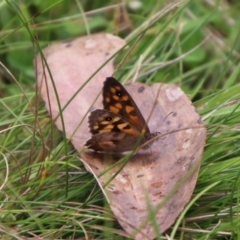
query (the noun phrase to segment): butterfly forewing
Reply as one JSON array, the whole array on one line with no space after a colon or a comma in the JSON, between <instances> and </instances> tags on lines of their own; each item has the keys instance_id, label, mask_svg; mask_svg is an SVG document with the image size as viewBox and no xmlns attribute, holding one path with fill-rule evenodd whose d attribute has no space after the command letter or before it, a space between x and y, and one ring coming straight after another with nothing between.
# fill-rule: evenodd
<instances>
[{"instance_id":1,"label":"butterfly forewing","mask_svg":"<svg viewBox=\"0 0 240 240\"><path fill-rule=\"evenodd\" d=\"M138 129L141 134L142 130L145 134L150 132L147 125L145 120L142 115L134 101L129 94L125 89L116 79L112 77L108 77L104 83L103 90L103 103L104 109L105 109L109 111L122 116L127 121L131 123L134 127Z\"/></svg>"}]
</instances>

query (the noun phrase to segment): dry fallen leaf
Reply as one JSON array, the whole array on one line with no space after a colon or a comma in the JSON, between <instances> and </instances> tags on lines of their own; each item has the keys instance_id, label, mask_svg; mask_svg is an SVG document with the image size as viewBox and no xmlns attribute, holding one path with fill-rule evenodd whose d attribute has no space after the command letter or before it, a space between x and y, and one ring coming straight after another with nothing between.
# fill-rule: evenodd
<instances>
[{"instance_id":1,"label":"dry fallen leaf","mask_svg":"<svg viewBox=\"0 0 240 240\"><path fill-rule=\"evenodd\" d=\"M138 83L124 86L137 104L145 119L151 114L148 124L151 132L160 132L160 138L154 142L149 151L140 151L129 160L122 170L118 173L122 163L118 164L106 172L106 170L119 160L115 157L89 151L83 152L81 156L87 169L99 177L98 180L111 207L117 219L127 233L136 239L154 239L156 234L149 215L149 205L155 214L156 220L162 233L172 225L190 199L196 183L206 138L206 130L199 115L189 99L177 86L166 84L154 84L150 86ZM91 75L111 56L125 44L123 40L108 34L98 34L66 42L56 44L45 49L44 54L52 74L62 108ZM63 111L63 115L66 135L72 142L77 151L81 151L85 142L90 136L86 115L92 104L100 92L105 78L113 74L113 65L111 60L98 72L74 98ZM42 63L40 56L36 60L37 79L42 97L52 118L55 119L59 113L56 97L50 77ZM102 108L102 97L100 96L94 104L94 108ZM59 129L63 130L62 122L57 118L56 124Z\"/></svg>"}]
</instances>

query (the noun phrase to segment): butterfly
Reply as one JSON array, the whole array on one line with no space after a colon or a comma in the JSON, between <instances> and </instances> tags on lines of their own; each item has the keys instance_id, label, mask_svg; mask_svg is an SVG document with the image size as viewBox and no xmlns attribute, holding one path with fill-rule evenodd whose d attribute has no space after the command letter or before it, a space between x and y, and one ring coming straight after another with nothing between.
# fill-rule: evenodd
<instances>
[{"instance_id":1,"label":"butterfly","mask_svg":"<svg viewBox=\"0 0 240 240\"><path fill-rule=\"evenodd\" d=\"M155 133L151 133L145 120L135 102L125 88L113 77L107 77L102 90L103 98L103 109L97 109L92 111L89 117L89 126L92 136L85 144L88 148L98 152L121 153L133 150L137 144L141 145L157 135Z\"/></svg>"}]
</instances>

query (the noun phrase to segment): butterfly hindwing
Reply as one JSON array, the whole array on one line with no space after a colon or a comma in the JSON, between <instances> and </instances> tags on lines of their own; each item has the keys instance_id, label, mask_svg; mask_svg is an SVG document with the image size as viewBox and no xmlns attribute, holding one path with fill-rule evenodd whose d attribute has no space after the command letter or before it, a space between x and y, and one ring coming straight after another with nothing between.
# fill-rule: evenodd
<instances>
[{"instance_id":1,"label":"butterfly hindwing","mask_svg":"<svg viewBox=\"0 0 240 240\"><path fill-rule=\"evenodd\" d=\"M104 109L105 109L116 114L120 115L124 118L134 126L141 132L144 131L142 132L150 133L150 132L146 123L146 122L137 106L134 101L130 95L125 89L116 79L112 77L108 77L104 83L103 90L103 103Z\"/></svg>"},{"instance_id":2,"label":"butterfly hindwing","mask_svg":"<svg viewBox=\"0 0 240 240\"><path fill-rule=\"evenodd\" d=\"M89 148L99 152L117 153L121 153L129 151L131 151L136 144L139 140L139 136L126 134L117 132L106 132L108 133L97 134L93 135L85 144Z\"/></svg>"},{"instance_id":3,"label":"butterfly hindwing","mask_svg":"<svg viewBox=\"0 0 240 240\"><path fill-rule=\"evenodd\" d=\"M140 135L141 132L130 123L123 118L119 115L103 109L97 109L93 111L92 111L90 116L89 117L89 125L90 131L93 135L95 134L111 132L119 132L127 134L136 135Z\"/></svg>"}]
</instances>

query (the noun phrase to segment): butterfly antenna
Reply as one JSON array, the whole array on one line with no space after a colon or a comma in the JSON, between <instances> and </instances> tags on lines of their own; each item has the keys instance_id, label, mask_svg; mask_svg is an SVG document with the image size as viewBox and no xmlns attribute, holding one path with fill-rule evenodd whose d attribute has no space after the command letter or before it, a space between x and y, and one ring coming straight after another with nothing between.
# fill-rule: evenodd
<instances>
[{"instance_id":1,"label":"butterfly antenna","mask_svg":"<svg viewBox=\"0 0 240 240\"><path fill-rule=\"evenodd\" d=\"M167 115L162 121L163 122L172 114L174 114L174 112L171 112L168 114Z\"/></svg>"},{"instance_id":2,"label":"butterfly antenna","mask_svg":"<svg viewBox=\"0 0 240 240\"><path fill-rule=\"evenodd\" d=\"M155 100L150 113L147 119L146 123L148 124L149 121L156 106L157 105L160 92L163 85L164 84L160 84L160 86L159 86ZM166 117L165 117L163 121L165 121ZM166 116L169 117L167 116L171 114L171 113Z\"/></svg>"},{"instance_id":3,"label":"butterfly antenna","mask_svg":"<svg viewBox=\"0 0 240 240\"><path fill-rule=\"evenodd\" d=\"M157 105L160 92L162 85L162 83L159 87L156 98L155 99L155 100L150 113L147 119L146 124L147 125L151 117L156 106ZM145 128L147 127L146 125Z\"/></svg>"}]
</instances>

